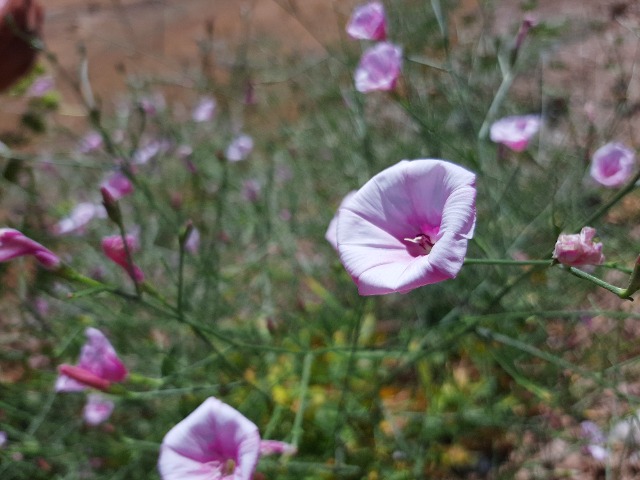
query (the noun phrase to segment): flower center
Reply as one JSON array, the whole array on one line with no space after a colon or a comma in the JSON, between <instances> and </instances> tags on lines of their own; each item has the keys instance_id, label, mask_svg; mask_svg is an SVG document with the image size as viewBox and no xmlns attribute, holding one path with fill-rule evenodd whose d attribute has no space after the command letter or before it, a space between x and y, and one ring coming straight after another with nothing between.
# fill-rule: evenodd
<instances>
[{"instance_id":1,"label":"flower center","mask_svg":"<svg viewBox=\"0 0 640 480\"><path fill-rule=\"evenodd\" d=\"M408 252L413 256L419 256L428 255L433 247L434 243L428 235L423 233L411 238L404 238L403 240L409 244L407 247Z\"/></svg>"}]
</instances>

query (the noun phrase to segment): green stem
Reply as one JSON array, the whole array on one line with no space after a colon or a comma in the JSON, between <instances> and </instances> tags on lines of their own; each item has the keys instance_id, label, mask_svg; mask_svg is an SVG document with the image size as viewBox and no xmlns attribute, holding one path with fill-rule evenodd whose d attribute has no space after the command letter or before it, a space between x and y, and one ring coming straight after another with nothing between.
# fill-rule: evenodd
<instances>
[{"instance_id":1,"label":"green stem","mask_svg":"<svg viewBox=\"0 0 640 480\"><path fill-rule=\"evenodd\" d=\"M621 298L630 298L623 296L626 294L626 290L615 286L590 274L583 271L574 267L564 266L563 268L567 271L575 276L591 282L598 286L607 290L615 294Z\"/></svg>"},{"instance_id":2,"label":"green stem","mask_svg":"<svg viewBox=\"0 0 640 480\"><path fill-rule=\"evenodd\" d=\"M313 353L308 352L304 358L299 399L299 404L292 429L292 445L298 448L303 431L302 427L302 423L305 407L305 402L310 380L311 368L314 357Z\"/></svg>"},{"instance_id":3,"label":"green stem","mask_svg":"<svg viewBox=\"0 0 640 480\"><path fill-rule=\"evenodd\" d=\"M465 258L464 263L466 265L495 265L518 266L524 266L537 265L552 266L552 259L546 260L522 260L524 261L505 259L481 259Z\"/></svg>"}]
</instances>

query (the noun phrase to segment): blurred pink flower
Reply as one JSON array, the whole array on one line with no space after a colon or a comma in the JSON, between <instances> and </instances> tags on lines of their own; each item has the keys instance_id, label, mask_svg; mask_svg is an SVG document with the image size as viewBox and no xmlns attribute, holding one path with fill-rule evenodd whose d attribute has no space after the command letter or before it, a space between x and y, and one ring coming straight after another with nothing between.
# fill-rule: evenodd
<instances>
[{"instance_id":1,"label":"blurred pink flower","mask_svg":"<svg viewBox=\"0 0 640 480\"><path fill-rule=\"evenodd\" d=\"M79 144L78 149L81 153L85 154L90 153L97 150L102 147L103 143L103 139L100 133L95 131L91 131L84 136L81 140Z\"/></svg>"},{"instance_id":2,"label":"blurred pink flower","mask_svg":"<svg viewBox=\"0 0 640 480\"><path fill-rule=\"evenodd\" d=\"M360 92L365 93L378 90L386 91L394 89L401 71L402 63L402 48L387 42L381 42L364 51L354 75L356 89Z\"/></svg>"},{"instance_id":3,"label":"blurred pink flower","mask_svg":"<svg viewBox=\"0 0 640 480\"><path fill-rule=\"evenodd\" d=\"M136 282L142 282L144 279L144 275L140 268L134 264L129 264L127 257L126 251L128 249L130 255L139 250L139 245L137 237L135 235L127 234L126 236L127 248L125 248L123 239L119 234L102 238L102 249L106 256L114 262L122 267L128 274L134 278Z\"/></svg>"},{"instance_id":4,"label":"blurred pink flower","mask_svg":"<svg viewBox=\"0 0 640 480\"><path fill-rule=\"evenodd\" d=\"M635 166L635 156L634 151L625 146L624 144L616 142L612 142L601 147L593 154L590 174L593 179L600 184L607 187L619 187L626 183L633 174Z\"/></svg>"},{"instance_id":5,"label":"blurred pink flower","mask_svg":"<svg viewBox=\"0 0 640 480\"><path fill-rule=\"evenodd\" d=\"M271 440L261 441L257 426L235 409L213 397L209 397L187 417L176 425L165 435L160 450L158 469L162 480L209 480L213 479L244 480L252 480L260 455L279 453L290 454L295 453L295 448L285 443Z\"/></svg>"},{"instance_id":6,"label":"blurred pink flower","mask_svg":"<svg viewBox=\"0 0 640 480\"><path fill-rule=\"evenodd\" d=\"M243 181L242 195L245 200L249 202L253 203L257 202L260 198L262 191L262 186L258 180L252 179Z\"/></svg>"},{"instance_id":7,"label":"blurred pink flower","mask_svg":"<svg viewBox=\"0 0 640 480\"><path fill-rule=\"evenodd\" d=\"M344 197L329 225L325 234L325 238L331 245L335 250L338 250L337 234L338 222L338 217L341 207L343 206L355 195L356 191L351 191Z\"/></svg>"},{"instance_id":8,"label":"blurred pink flower","mask_svg":"<svg viewBox=\"0 0 640 480\"><path fill-rule=\"evenodd\" d=\"M159 154L167 152L171 147L171 142L165 139L155 139L150 141L149 141L139 148L137 149L132 158L132 163L139 165L145 164Z\"/></svg>"},{"instance_id":9,"label":"blurred pink flower","mask_svg":"<svg viewBox=\"0 0 640 480\"><path fill-rule=\"evenodd\" d=\"M202 97L198 102L194 108L192 112L192 117L193 121L198 122L206 122L211 120L216 112L217 104L216 100L212 97Z\"/></svg>"},{"instance_id":10,"label":"blurred pink flower","mask_svg":"<svg viewBox=\"0 0 640 480\"><path fill-rule=\"evenodd\" d=\"M475 200L476 194L474 174L457 165L438 159L421 159L410 161L404 160L376 175L340 207L338 215L337 244L341 261L358 286L360 295L375 295L396 292L405 293L420 286L438 282L455 277L462 267L469 239L473 237L476 218Z\"/></svg>"},{"instance_id":11,"label":"blurred pink flower","mask_svg":"<svg viewBox=\"0 0 640 480\"><path fill-rule=\"evenodd\" d=\"M116 171L101 183L100 187L106 189L113 199L116 201L133 192L134 188L130 180L120 171Z\"/></svg>"},{"instance_id":12,"label":"blurred pink flower","mask_svg":"<svg viewBox=\"0 0 640 480\"><path fill-rule=\"evenodd\" d=\"M55 83L53 77L49 75L44 75L36 78L29 88L27 96L35 98L39 98L43 96L54 88Z\"/></svg>"},{"instance_id":13,"label":"blurred pink flower","mask_svg":"<svg viewBox=\"0 0 640 480\"><path fill-rule=\"evenodd\" d=\"M4 431L0 431L0 449L5 447L7 444L8 440L8 436L6 432Z\"/></svg>"},{"instance_id":14,"label":"blurred pink flower","mask_svg":"<svg viewBox=\"0 0 640 480\"><path fill-rule=\"evenodd\" d=\"M84 233L86 227L93 218L106 218L106 212L103 206L101 205L88 202L82 202L75 206L68 216L59 221L53 228L53 232L58 235L64 235L72 233L80 234Z\"/></svg>"},{"instance_id":15,"label":"blurred pink flower","mask_svg":"<svg viewBox=\"0 0 640 480\"><path fill-rule=\"evenodd\" d=\"M64 364L59 367L60 373L55 385L55 390L59 392L81 391L90 386L102 389L107 389L111 382L121 382L127 377L128 372L109 341L100 330L90 327L85 330L87 341L81 349L78 365L74 366Z\"/></svg>"},{"instance_id":16,"label":"blurred pink flower","mask_svg":"<svg viewBox=\"0 0 640 480\"><path fill-rule=\"evenodd\" d=\"M233 140L229 145L226 150L225 155L228 161L235 162L245 160L252 151L254 146L254 142L251 136L245 134L241 134L236 137Z\"/></svg>"},{"instance_id":17,"label":"blurred pink flower","mask_svg":"<svg viewBox=\"0 0 640 480\"><path fill-rule=\"evenodd\" d=\"M61 263L60 258L52 252L40 244L29 238L17 230L10 228L0 228L0 262L8 261L21 256L34 256L41 265L48 269L56 269Z\"/></svg>"},{"instance_id":18,"label":"blurred pink flower","mask_svg":"<svg viewBox=\"0 0 640 480\"><path fill-rule=\"evenodd\" d=\"M193 255L197 254L200 246L200 234L197 228L193 227L189 236L187 240L184 245L185 250Z\"/></svg>"},{"instance_id":19,"label":"blurred pink flower","mask_svg":"<svg viewBox=\"0 0 640 480\"><path fill-rule=\"evenodd\" d=\"M87 401L83 410L83 417L87 425L96 426L108 420L112 413L115 406L114 402L97 393L87 395Z\"/></svg>"},{"instance_id":20,"label":"blurred pink flower","mask_svg":"<svg viewBox=\"0 0 640 480\"><path fill-rule=\"evenodd\" d=\"M526 149L531 139L538 131L541 125L541 116L534 114L530 115L505 117L493 123L490 129L490 138L493 142L502 144L514 151L520 152Z\"/></svg>"},{"instance_id":21,"label":"blurred pink flower","mask_svg":"<svg viewBox=\"0 0 640 480\"><path fill-rule=\"evenodd\" d=\"M346 30L349 35L354 39L371 40L385 40L386 36L386 21L383 3L375 1L355 8L347 25Z\"/></svg>"},{"instance_id":22,"label":"blurred pink flower","mask_svg":"<svg viewBox=\"0 0 640 480\"><path fill-rule=\"evenodd\" d=\"M156 92L152 94L144 97L140 99L138 104L140 108L145 114L150 116L154 116L161 111L165 109L166 103L164 96L160 92Z\"/></svg>"},{"instance_id":23,"label":"blurred pink flower","mask_svg":"<svg viewBox=\"0 0 640 480\"><path fill-rule=\"evenodd\" d=\"M579 234L561 234L558 238L553 253L553 258L563 264L572 266L593 265L603 264L605 258L602 252L603 243L594 243L593 240L596 234L596 230L591 227L584 227Z\"/></svg>"}]
</instances>

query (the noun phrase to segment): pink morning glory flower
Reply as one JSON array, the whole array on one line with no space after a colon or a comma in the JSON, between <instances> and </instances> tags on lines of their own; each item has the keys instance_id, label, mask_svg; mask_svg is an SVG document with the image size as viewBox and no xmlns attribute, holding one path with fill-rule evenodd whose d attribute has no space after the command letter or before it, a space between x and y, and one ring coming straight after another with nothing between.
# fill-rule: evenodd
<instances>
[{"instance_id":1,"label":"pink morning glory flower","mask_svg":"<svg viewBox=\"0 0 640 480\"><path fill-rule=\"evenodd\" d=\"M128 262L126 249L128 250L130 255L139 250L139 245L137 237L135 235L127 234L126 237L127 247L125 250L124 242L122 236L118 235L109 236L102 239L102 249L106 256L115 263L119 265L137 282L142 282L144 279L144 275L140 268L134 264Z\"/></svg>"},{"instance_id":2,"label":"pink morning glory flower","mask_svg":"<svg viewBox=\"0 0 640 480\"><path fill-rule=\"evenodd\" d=\"M133 185L126 175L119 171L116 171L100 184L100 187L106 189L113 199L116 201L128 195L134 191Z\"/></svg>"},{"instance_id":3,"label":"pink morning glory flower","mask_svg":"<svg viewBox=\"0 0 640 480\"><path fill-rule=\"evenodd\" d=\"M213 397L209 397L195 410L166 434L161 445L158 468L162 480L209 480L213 479L228 480L252 480L260 455L279 453L290 454L295 453L295 447L282 442L271 440L261 441L257 426L235 409Z\"/></svg>"},{"instance_id":4,"label":"pink morning glory flower","mask_svg":"<svg viewBox=\"0 0 640 480\"><path fill-rule=\"evenodd\" d=\"M92 327L85 329L87 340L81 350L78 364L74 366L64 364L59 367L60 373L55 385L55 390L59 392L81 391L89 386L103 390L108 389L111 382L121 382L127 377L128 372L109 341L101 331Z\"/></svg>"},{"instance_id":5,"label":"pink morning glory flower","mask_svg":"<svg viewBox=\"0 0 640 480\"><path fill-rule=\"evenodd\" d=\"M253 150L254 144L253 140L251 136L245 134L241 134L234 138L227 148L225 154L228 161L235 162L245 160L251 152Z\"/></svg>"},{"instance_id":6,"label":"pink morning glory flower","mask_svg":"<svg viewBox=\"0 0 640 480\"><path fill-rule=\"evenodd\" d=\"M360 295L375 295L396 292L404 293L421 286L438 282L455 277L462 267L469 239L473 237L476 218L475 200L476 194L474 174L459 166L443 160L431 159L405 160L377 174L340 207L338 215L337 244L341 261L357 285Z\"/></svg>"},{"instance_id":7,"label":"pink morning glory flower","mask_svg":"<svg viewBox=\"0 0 640 480\"><path fill-rule=\"evenodd\" d=\"M612 142L601 147L593 154L590 174L593 179L600 184L607 187L619 187L626 183L633 174L635 166L635 156L634 152L623 144L618 142Z\"/></svg>"},{"instance_id":8,"label":"pink morning glory flower","mask_svg":"<svg viewBox=\"0 0 640 480\"><path fill-rule=\"evenodd\" d=\"M386 36L386 21L383 3L375 1L355 8L347 25L346 30L349 35L354 39L371 40L385 40Z\"/></svg>"},{"instance_id":9,"label":"pink morning glory flower","mask_svg":"<svg viewBox=\"0 0 640 480\"><path fill-rule=\"evenodd\" d=\"M493 142L502 144L514 151L520 152L526 149L531 139L539 130L542 122L539 115L531 114L533 115L515 116L505 117L493 123L490 129L490 137Z\"/></svg>"},{"instance_id":10,"label":"pink morning glory flower","mask_svg":"<svg viewBox=\"0 0 640 480\"><path fill-rule=\"evenodd\" d=\"M401 71L402 63L402 48L388 42L381 42L364 51L354 75L356 89L360 92L365 93L378 90L385 91L392 90L395 86Z\"/></svg>"},{"instance_id":11,"label":"pink morning glory flower","mask_svg":"<svg viewBox=\"0 0 640 480\"><path fill-rule=\"evenodd\" d=\"M330 222L325 234L325 238L331 245L335 250L338 250L337 235L338 218L339 212L341 207L346 204L349 200L351 198L355 195L356 191L351 191L344 197L336 213Z\"/></svg>"},{"instance_id":12,"label":"pink morning glory flower","mask_svg":"<svg viewBox=\"0 0 640 480\"><path fill-rule=\"evenodd\" d=\"M80 142L78 149L80 153L87 154L97 150L102 147L103 143L103 139L100 133L95 131L91 131L84 136Z\"/></svg>"},{"instance_id":13,"label":"pink morning glory flower","mask_svg":"<svg viewBox=\"0 0 640 480\"><path fill-rule=\"evenodd\" d=\"M198 101L192 112L192 117L193 121L198 122L203 122L210 121L213 117L216 111L217 107L217 103L215 99L211 97L204 97Z\"/></svg>"},{"instance_id":14,"label":"pink morning glory flower","mask_svg":"<svg viewBox=\"0 0 640 480\"><path fill-rule=\"evenodd\" d=\"M73 233L80 234L84 233L86 227L93 218L106 218L106 212L103 206L101 205L88 202L81 202L74 207L68 216L59 221L53 228L54 233L58 235L64 235Z\"/></svg>"},{"instance_id":15,"label":"pink morning glory flower","mask_svg":"<svg viewBox=\"0 0 640 480\"><path fill-rule=\"evenodd\" d=\"M563 264L572 266L595 265L602 264L605 258L602 252L603 244L592 242L597 232L593 227L584 227L579 234L561 234L558 238L553 253L553 258Z\"/></svg>"},{"instance_id":16,"label":"pink morning glory flower","mask_svg":"<svg viewBox=\"0 0 640 480\"><path fill-rule=\"evenodd\" d=\"M83 420L89 425L96 426L108 420L112 413L115 406L114 402L97 393L87 395L87 401L83 410Z\"/></svg>"},{"instance_id":17,"label":"pink morning glory flower","mask_svg":"<svg viewBox=\"0 0 640 480\"><path fill-rule=\"evenodd\" d=\"M39 263L44 267L51 270L58 268L61 262L58 256L40 244L27 237L19 231L11 228L0 228L0 262L8 261L21 256L34 256Z\"/></svg>"}]
</instances>

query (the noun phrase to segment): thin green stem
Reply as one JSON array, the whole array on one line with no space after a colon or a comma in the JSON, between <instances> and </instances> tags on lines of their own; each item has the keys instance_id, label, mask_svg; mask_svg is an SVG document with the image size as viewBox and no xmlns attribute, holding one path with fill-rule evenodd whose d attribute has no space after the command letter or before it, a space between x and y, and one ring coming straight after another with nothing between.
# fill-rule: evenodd
<instances>
[{"instance_id":1,"label":"thin green stem","mask_svg":"<svg viewBox=\"0 0 640 480\"><path fill-rule=\"evenodd\" d=\"M564 266L563 269L564 269L575 276L591 282L598 286L607 290L615 294L621 298L625 298L626 290L612 285L607 282L596 277L577 268L568 266Z\"/></svg>"},{"instance_id":2,"label":"thin green stem","mask_svg":"<svg viewBox=\"0 0 640 480\"><path fill-rule=\"evenodd\" d=\"M307 393L310 380L311 369L314 357L313 353L309 352L304 357L302 376L301 379L301 387L299 397L299 404L292 429L292 445L298 448L303 431L302 426L302 422L304 414Z\"/></svg>"}]
</instances>

